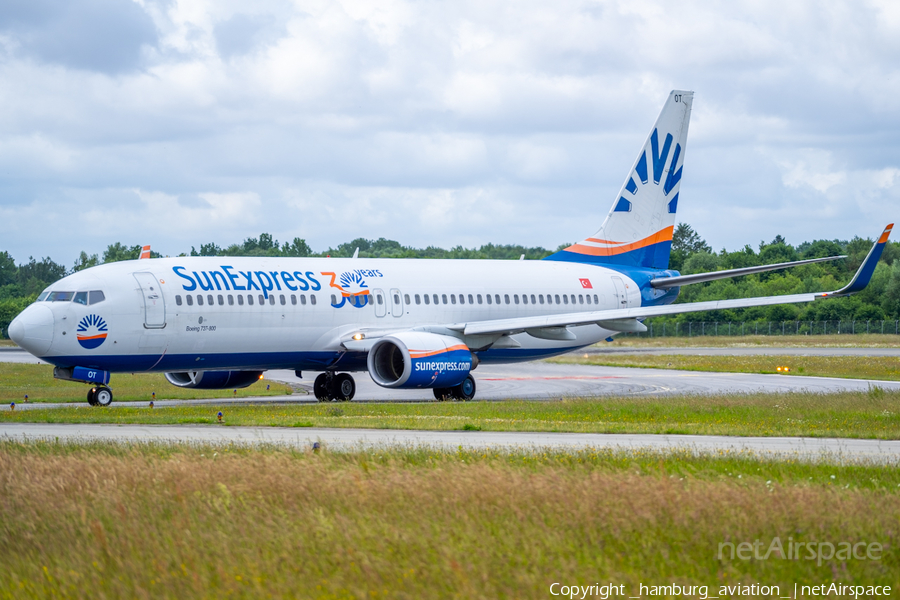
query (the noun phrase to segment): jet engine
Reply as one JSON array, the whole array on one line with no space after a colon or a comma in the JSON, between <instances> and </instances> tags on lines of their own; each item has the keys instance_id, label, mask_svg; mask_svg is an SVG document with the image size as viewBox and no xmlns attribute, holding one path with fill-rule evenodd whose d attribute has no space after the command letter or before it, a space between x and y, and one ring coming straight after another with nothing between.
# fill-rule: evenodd
<instances>
[{"instance_id":1,"label":"jet engine","mask_svg":"<svg viewBox=\"0 0 900 600\"><path fill-rule=\"evenodd\" d=\"M390 388L450 388L459 384L465 380L475 363L472 353L462 341L454 337L424 332L402 332L379 339L372 347L367 358L368 371L373 380L380 386Z\"/></svg>"},{"instance_id":2,"label":"jet engine","mask_svg":"<svg viewBox=\"0 0 900 600\"><path fill-rule=\"evenodd\" d=\"M260 379L262 371L189 371L187 372L169 372L164 374L169 383L181 388L212 389L243 388L249 386Z\"/></svg>"}]
</instances>

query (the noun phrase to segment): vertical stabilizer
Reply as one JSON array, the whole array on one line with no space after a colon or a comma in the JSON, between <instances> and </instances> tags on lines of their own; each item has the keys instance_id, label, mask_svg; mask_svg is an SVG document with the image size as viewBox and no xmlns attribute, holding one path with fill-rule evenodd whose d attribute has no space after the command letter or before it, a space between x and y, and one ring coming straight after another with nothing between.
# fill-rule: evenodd
<instances>
[{"instance_id":1,"label":"vertical stabilizer","mask_svg":"<svg viewBox=\"0 0 900 600\"><path fill-rule=\"evenodd\" d=\"M659 116L599 231L592 236L548 257L552 260L583 262L664 269L668 267L693 96L693 92L674 90L670 94Z\"/></svg>"}]
</instances>

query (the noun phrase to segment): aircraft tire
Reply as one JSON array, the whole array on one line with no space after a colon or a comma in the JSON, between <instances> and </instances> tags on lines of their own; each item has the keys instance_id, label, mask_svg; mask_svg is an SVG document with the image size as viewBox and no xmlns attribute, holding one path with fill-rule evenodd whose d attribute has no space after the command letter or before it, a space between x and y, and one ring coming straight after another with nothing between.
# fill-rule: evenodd
<instances>
[{"instance_id":1,"label":"aircraft tire","mask_svg":"<svg viewBox=\"0 0 900 600\"><path fill-rule=\"evenodd\" d=\"M110 388L102 386L95 389L94 397L96 406L108 407L113 402L113 394Z\"/></svg>"},{"instance_id":2,"label":"aircraft tire","mask_svg":"<svg viewBox=\"0 0 900 600\"><path fill-rule=\"evenodd\" d=\"M356 386L353 377L347 373L338 374L333 380L332 387L333 396L336 400L343 401L351 401L355 394Z\"/></svg>"},{"instance_id":3,"label":"aircraft tire","mask_svg":"<svg viewBox=\"0 0 900 600\"><path fill-rule=\"evenodd\" d=\"M458 385L451 388L451 392L454 398L465 401L471 400L474 398L476 391L476 386L474 378L469 374L464 381Z\"/></svg>"},{"instance_id":4,"label":"aircraft tire","mask_svg":"<svg viewBox=\"0 0 900 600\"><path fill-rule=\"evenodd\" d=\"M329 399L328 378L325 373L322 373L317 376L314 382L313 389L315 397L320 401L325 401Z\"/></svg>"},{"instance_id":5,"label":"aircraft tire","mask_svg":"<svg viewBox=\"0 0 900 600\"><path fill-rule=\"evenodd\" d=\"M444 401L452 397L452 393L451 388L433 388L433 393L436 400L440 401Z\"/></svg>"},{"instance_id":6,"label":"aircraft tire","mask_svg":"<svg viewBox=\"0 0 900 600\"><path fill-rule=\"evenodd\" d=\"M90 388L88 391L87 396L87 400L90 406L96 406L97 404L95 397L96 392L98 388Z\"/></svg>"}]
</instances>

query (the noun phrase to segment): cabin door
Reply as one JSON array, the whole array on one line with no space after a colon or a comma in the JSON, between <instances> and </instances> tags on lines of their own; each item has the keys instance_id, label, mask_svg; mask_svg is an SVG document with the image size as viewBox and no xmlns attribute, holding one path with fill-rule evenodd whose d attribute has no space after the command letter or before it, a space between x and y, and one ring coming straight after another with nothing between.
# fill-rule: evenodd
<instances>
[{"instance_id":1,"label":"cabin door","mask_svg":"<svg viewBox=\"0 0 900 600\"><path fill-rule=\"evenodd\" d=\"M152 273L146 272L138 272L133 274L138 283L142 294L144 306L144 327L147 329L160 329L166 327L166 322L165 305L158 280Z\"/></svg>"}]
</instances>

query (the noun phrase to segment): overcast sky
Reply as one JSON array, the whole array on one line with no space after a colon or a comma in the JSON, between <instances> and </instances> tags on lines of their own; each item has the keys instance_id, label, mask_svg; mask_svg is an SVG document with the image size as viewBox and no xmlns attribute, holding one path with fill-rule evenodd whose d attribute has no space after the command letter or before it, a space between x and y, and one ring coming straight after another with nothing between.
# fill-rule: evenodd
<instances>
[{"instance_id":1,"label":"overcast sky","mask_svg":"<svg viewBox=\"0 0 900 600\"><path fill-rule=\"evenodd\" d=\"M21 262L46 255L71 267L80 250L99 254L109 243L149 244L164 254L176 254L208 241L224 245L268 231L281 241L302 237L317 251L357 237L396 239L405 245L474 246L489 242L554 247L592 235L602 221L671 88L696 91L677 219L691 224L716 249L734 249L782 234L791 243L820 238L875 237L900 211L900 2L761 1L714 3L706 1L453 1L3 0L0 7L0 246Z\"/></svg>"}]
</instances>

